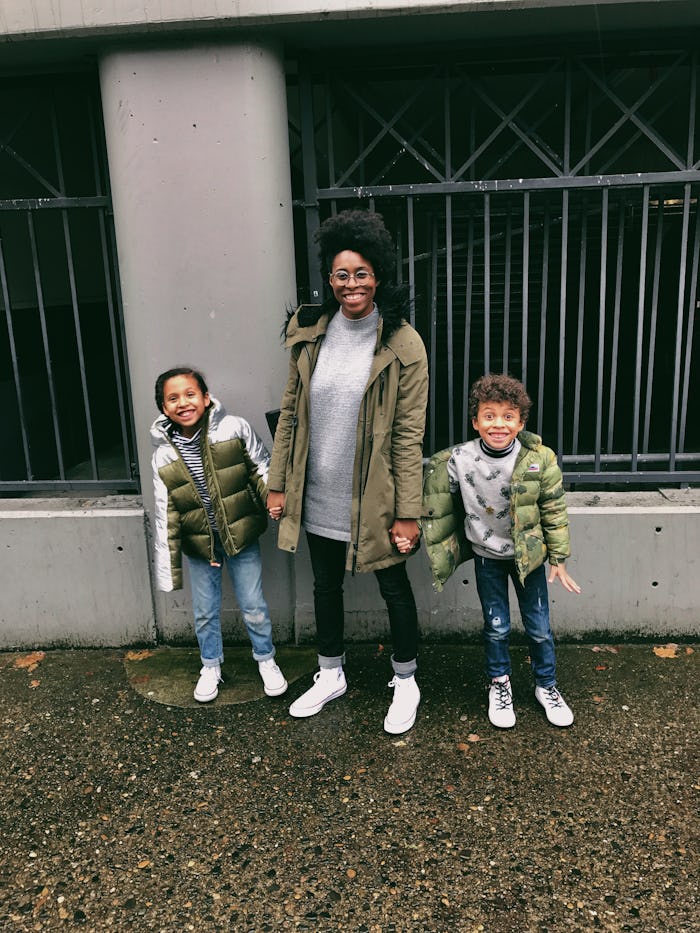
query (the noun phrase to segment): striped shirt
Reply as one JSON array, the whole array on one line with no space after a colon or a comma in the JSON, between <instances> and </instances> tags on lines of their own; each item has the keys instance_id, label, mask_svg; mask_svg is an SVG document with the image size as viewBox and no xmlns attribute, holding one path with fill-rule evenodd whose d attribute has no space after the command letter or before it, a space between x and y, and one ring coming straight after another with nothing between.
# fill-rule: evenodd
<instances>
[{"instance_id":1,"label":"striped shirt","mask_svg":"<svg viewBox=\"0 0 700 933\"><path fill-rule=\"evenodd\" d=\"M214 513L205 478L201 449L201 427L192 438L188 438L173 429L171 436L172 441L180 454L192 477L205 509L209 521L214 531L218 531Z\"/></svg>"}]
</instances>

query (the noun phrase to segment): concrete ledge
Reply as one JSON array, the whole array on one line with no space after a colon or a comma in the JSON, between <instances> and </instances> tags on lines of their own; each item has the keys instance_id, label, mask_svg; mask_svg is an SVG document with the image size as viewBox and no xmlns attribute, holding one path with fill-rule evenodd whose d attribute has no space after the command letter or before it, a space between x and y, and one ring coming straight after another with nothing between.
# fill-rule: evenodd
<instances>
[{"instance_id":1,"label":"concrete ledge","mask_svg":"<svg viewBox=\"0 0 700 933\"><path fill-rule=\"evenodd\" d=\"M101 499L0 499L0 545L4 585L0 593L0 648L12 648L77 646L102 647L155 642L155 631L145 527L145 515L140 500L134 497L105 497Z\"/></svg>"},{"instance_id":2,"label":"concrete ledge","mask_svg":"<svg viewBox=\"0 0 700 933\"><path fill-rule=\"evenodd\" d=\"M579 597L565 591L557 582L549 589L552 626L557 640L590 639L603 635L616 639L642 637L680 638L700 635L700 489L609 493L568 493L567 498L571 530L572 556L566 565L583 590ZM407 562L418 608L420 630L425 640L474 640L480 636L482 620L472 560L462 565L439 594L432 588L426 555L422 550ZM345 578L346 641L376 640L390 644L387 616L373 574ZM313 608L313 583L304 541L295 561L296 585L296 634L298 643L312 642L315 636ZM523 634L514 591L510 592L514 637Z\"/></svg>"}]
</instances>

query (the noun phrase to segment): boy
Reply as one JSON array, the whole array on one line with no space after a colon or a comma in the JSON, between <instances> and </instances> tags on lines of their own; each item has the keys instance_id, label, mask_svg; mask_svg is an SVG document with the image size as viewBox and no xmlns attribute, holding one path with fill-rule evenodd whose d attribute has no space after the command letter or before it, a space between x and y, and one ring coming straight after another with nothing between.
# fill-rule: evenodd
<instances>
[{"instance_id":1,"label":"boy","mask_svg":"<svg viewBox=\"0 0 700 933\"><path fill-rule=\"evenodd\" d=\"M549 620L547 584L557 578L567 591L581 593L580 586L569 576L564 563L569 554L568 520L561 474L554 452L524 428L532 404L522 383L507 375L486 375L474 382L469 395L469 413L478 438L435 455L428 466L424 486L424 532L436 587L440 589L460 562L474 556L477 588L483 612L486 671L490 680L488 716L494 727L510 728L516 724L510 679L508 578L513 581L529 646L537 699L553 726L571 726L573 714L556 687L554 643ZM546 558L551 564L548 579L543 565Z\"/></svg>"}]
</instances>

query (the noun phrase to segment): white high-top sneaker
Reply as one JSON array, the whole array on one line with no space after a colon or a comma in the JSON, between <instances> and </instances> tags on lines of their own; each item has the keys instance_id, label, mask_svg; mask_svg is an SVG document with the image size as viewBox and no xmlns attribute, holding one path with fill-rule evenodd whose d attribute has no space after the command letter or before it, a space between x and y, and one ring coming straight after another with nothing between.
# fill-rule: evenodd
<instances>
[{"instance_id":1,"label":"white high-top sneaker","mask_svg":"<svg viewBox=\"0 0 700 933\"><path fill-rule=\"evenodd\" d=\"M309 717L318 713L326 703L344 694L347 689L347 683L342 666L334 668L321 668L314 676L314 682L313 686L292 703L289 709L290 715L299 718Z\"/></svg>"},{"instance_id":2,"label":"white high-top sneaker","mask_svg":"<svg viewBox=\"0 0 700 933\"><path fill-rule=\"evenodd\" d=\"M393 734L400 734L408 730L413 726L421 696L415 678L412 674L409 678L401 678L394 676L387 686L394 688L393 700L384 721L384 728L386 732Z\"/></svg>"}]
</instances>

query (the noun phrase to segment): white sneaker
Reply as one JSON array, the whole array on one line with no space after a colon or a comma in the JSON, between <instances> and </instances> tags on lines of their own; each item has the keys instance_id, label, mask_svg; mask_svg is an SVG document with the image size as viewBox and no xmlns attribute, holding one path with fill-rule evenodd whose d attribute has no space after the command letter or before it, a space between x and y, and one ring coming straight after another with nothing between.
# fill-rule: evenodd
<instances>
[{"instance_id":1,"label":"white sneaker","mask_svg":"<svg viewBox=\"0 0 700 933\"><path fill-rule=\"evenodd\" d=\"M326 703L344 694L347 689L347 683L342 666L330 669L322 668L314 674L314 685L290 705L289 714L298 718L310 717L318 713Z\"/></svg>"},{"instance_id":2,"label":"white sneaker","mask_svg":"<svg viewBox=\"0 0 700 933\"><path fill-rule=\"evenodd\" d=\"M574 721L574 717L573 713L557 689L555 685L544 687L537 686L535 689L535 696L539 703L544 707L548 721L552 724L559 727L566 727L571 725Z\"/></svg>"},{"instance_id":3,"label":"white sneaker","mask_svg":"<svg viewBox=\"0 0 700 933\"><path fill-rule=\"evenodd\" d=\"M218 684L224 680L221 676L220 666L218 664L214 666L203 666L200 671L200 676L194 691L194 697L198 702L205 703L214 700L218 694Z\"/></svg>"},{"instance_id":4,"label":"white sneaker","mask_svg":"<svg viewBox=\"0 0 700 933\"><path fill-rule=\"evenodd\" d=\"M393 734L400 734L407 731L413 726L421 696L415 677L412 675L407 678L401 678L394 676L387 686L394 688L393 700L384 721L384 728L386 732Z\"/></svg>"},{"instance_id":5,"label":"white sneaker","mask_svg":"<svg viewBox=\"0 0 700 933\"><path fill-rule=\"evenodd\" d=\"M277 696L282 694L288 689L288 683L279 667L275 662L274 657L257 663L260 675L263 681L265 694L269 696Z\"/></svg>"},{"instance_id":6,"label":"white sneaker","mask_svg":"<svg viewBox=\"0 0 700 933\"><path fill-rule=\"evenodd\" d=\"M488 716L491 723L498 728L511 728L515 725L516 719L514 711L511 683L508 674L502 677L494 678L489 688L489 697Z\"/></svg>"}]
</instances>

